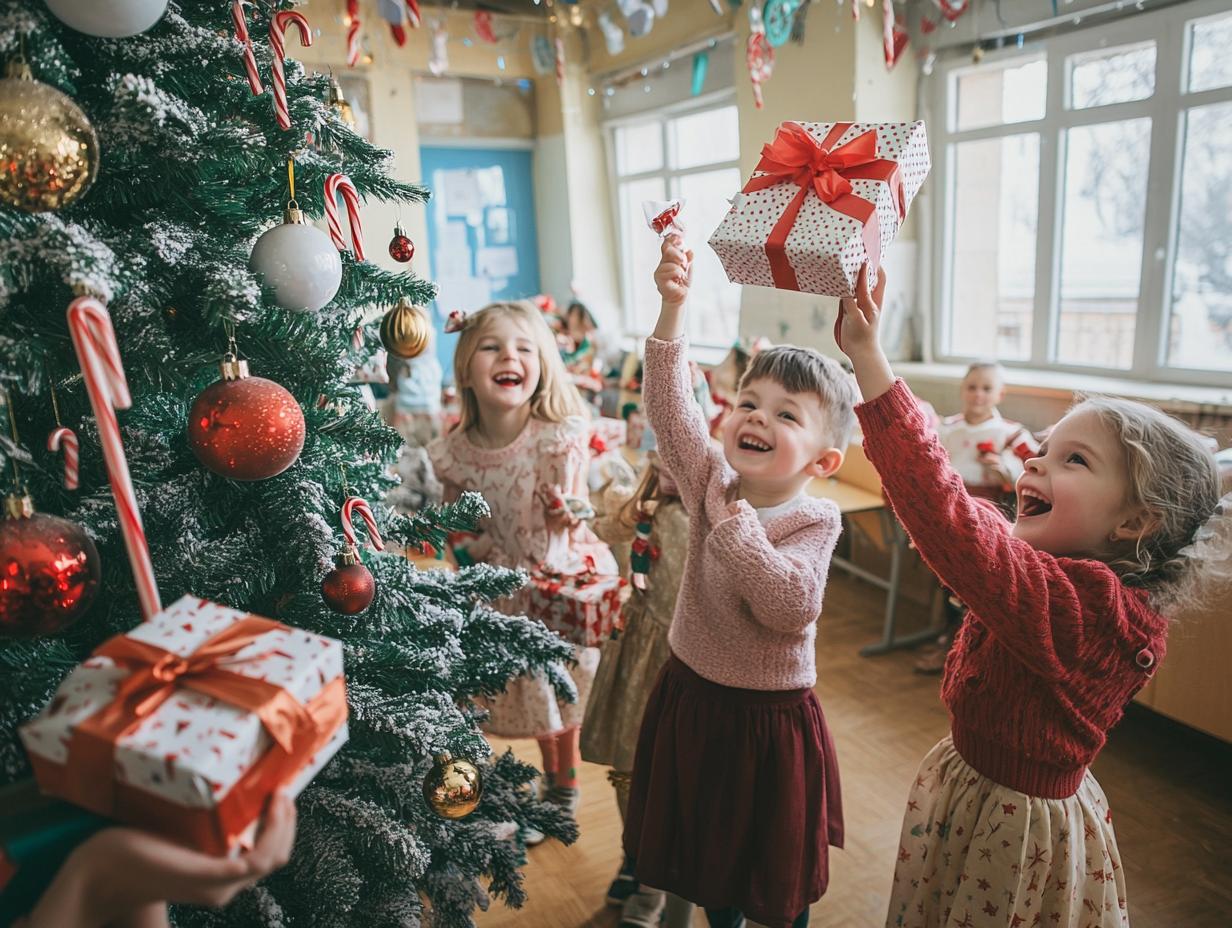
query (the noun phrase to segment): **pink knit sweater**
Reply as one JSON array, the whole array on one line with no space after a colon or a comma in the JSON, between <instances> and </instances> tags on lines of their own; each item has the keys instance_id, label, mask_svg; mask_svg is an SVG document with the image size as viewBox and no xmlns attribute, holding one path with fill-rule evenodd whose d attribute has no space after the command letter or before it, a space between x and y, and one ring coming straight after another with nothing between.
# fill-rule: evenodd
<instances>
[{"instance_id":1,"label":"pink knit sweater","mask_svg":"<svg viewBox=\"0 0 1232 928\"><path fill-rule=\"evenodd\" d=\"M720 450L712 445L704 417L693 396L686 364L684 339L665 341L650 337L646 344L643 390L647 415L657 437L659 454L679 486L681 500L690 517L688 556L668 641L674 654L702 677L728 687L768 691L810 688L816 683L814 640L831 556L840 531L840 514L833 502L806 497L798 507L762 526L753 507L736 497L739 478Z\"/></svg>"}]
</instances>

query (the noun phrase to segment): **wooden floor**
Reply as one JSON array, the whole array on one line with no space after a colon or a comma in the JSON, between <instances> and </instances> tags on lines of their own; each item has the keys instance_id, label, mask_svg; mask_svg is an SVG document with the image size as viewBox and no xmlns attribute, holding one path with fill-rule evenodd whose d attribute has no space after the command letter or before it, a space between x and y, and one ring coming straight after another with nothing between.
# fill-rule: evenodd
<instances>
[{"instance_id":1,"label":"wooden floor","mask_svg":"<svg viewBox=\"0 0 1232 928\"><path fill-rule=\"evenodd\" d=\"M833 854L830 890L811 910L811 926L882 926L906 793L921 758L947 730L947 719L938 697L938 678L912 674L910 652L862 659L856 649L878 635L883 595L861 582L837 575L831 577L818 643L819 697L834 737L841 766L847 847ZM1126 871L1133 928L1228 928L1232 920L1232 749L1144 710L1132 708L1093 768L1110 800ZM578 817L582 837L570 848L552 841L531 850L525 873L529 901L521 911L496 905L476 919L481 928L616 928L619 910L604 906L604 893L619 864L620 819L603 768L585 764L582 776L582 802ZM534 741L492 741L498 751L510 744L518 755L537 764L539 759ZM906 618L923 622L922 610L908 608ZM706 924L699 912L693 925Z\"/></svg>"}]
</instances>

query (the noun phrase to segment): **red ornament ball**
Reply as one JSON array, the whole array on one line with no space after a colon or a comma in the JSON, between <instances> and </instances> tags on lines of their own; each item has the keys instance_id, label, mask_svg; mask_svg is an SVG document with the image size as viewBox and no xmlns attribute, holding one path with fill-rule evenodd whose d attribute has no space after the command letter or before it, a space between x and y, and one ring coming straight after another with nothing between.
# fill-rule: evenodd
<instances>
[{"instance_id":1,"label":"red ornament ball","mask_svg":"<svg viewBox=\"0 0 1232 928\"><path fill-rule=\"evenodd\" d=\"M414 242L398 227L395 232L390 242L388 251L392 259L401 263L408 263L413 259L415 252Z\"/></svg>"},{"instance_id":2,"label":"red ornament ball","mask_svg":"<svg viewBox=\"0 0 1232 928\"><path fill-rule=\"evenodd\" d=\"M69 626L85 613L96 597L100 583L100 562L96 547L80 525L58 517L39 513L26 517L11 517L0 523L0 637L26 637L56 633Z\"/></svg>"},{"instance_id":3,"label":"red ornament ball","mask_svg":"<svg viewBox=\"0 0 1232 928\"><path fill-rule=\"evenodd\" d=\"M272 477L284 471L297 460L305 442L305 420L301 409L292 394L279 384L262 377L244 377L220 380L205 389L194 402L188 415L188 439L191 450L205 467L215 473L240 481L255 481Z\"/></svg>"},{"instance_id":4,"label":"red ornament ball","mask_svg":"<svg viewBox=\"0 0 1232 928\"><path fill-rule=\"evenodd\" d=\"M344 615L353 615L362 611L370 605L375 595L375 581L369 570L362 564L340 564L326 574L322 581L321 588L322 597L331 610Z\"/></svg>"}]
</instances>

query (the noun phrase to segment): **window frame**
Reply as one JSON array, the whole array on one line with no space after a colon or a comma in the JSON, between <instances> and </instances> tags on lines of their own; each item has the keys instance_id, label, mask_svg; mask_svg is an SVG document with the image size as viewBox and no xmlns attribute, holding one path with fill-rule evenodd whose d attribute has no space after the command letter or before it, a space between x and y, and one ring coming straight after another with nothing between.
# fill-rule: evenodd
<instances>
[{"instance_id":1,"label":"window frame","mask_svg":"<svg viewBox=\"0 0 1232 928\"><path fill-rule=\"evenodd\" d=\"M1117 21L987 53L978 66L958 52L937 63L928 96L933 113L940 117L931 130L935 179L939 181L930 228L936 247L930 260L935 324L931 334L932 358L945 362L966 362L975 358L949 352L954 232L951 218L956 144L1034 133L1039 136L1039 191L1031 340L1029 358L1002 362L1007 367L1052 370L1163 383L1232 386L1232 372L1170 366L1167 362L1170 299L1179 236L1181 175L1188 110L1201 106L1232 101L1232 86L1187 93L1191 22L1229 11L1225 0L1196 0L1155 12L1141 13ZM1067 133L1070 129L1146 116L1151 122L1138 301L1131 365L1126 369L1068 364L1054 360L1060 319L1061 252ZM957 75L974 67L987 68L1038 55L1044 51L1047 77L1044 118L954 131L958 95L954 90ZM1132 45L1147 40L1156 43L1155 92L1144 100L1071 109L1067 58Z\"/></svg>"},{"instance_id":2,"label":"window frame","mask_svg":"<svg viewBox=\"0 0 1232 928\"><path fill-rule=\"evenodd\" d=\"M605 121L603 125L609 184L609 197L616 230L622 319L625 336L641 339L651 333L639 329L637 308L633 303L633 273L649 273L651 269L633 268L630 260L627 236L644 231L644 222L625 222L621 214L621 184L655 178L663 179L668 200L678 196L677 179L726 168L741 169L738 151L735 159L714 162L688 168L674 169L670 167L671 154L670 123L676 118L738 105L735 88L726 88L684 101ZM659 124L664 163L659 169L621 175L618 170L616 137L617 129L653 123ZM691 340L691 346L698 348L728 349L735 338L734 334L732 338L713 340Z\"/></svg>"}]
</instances>

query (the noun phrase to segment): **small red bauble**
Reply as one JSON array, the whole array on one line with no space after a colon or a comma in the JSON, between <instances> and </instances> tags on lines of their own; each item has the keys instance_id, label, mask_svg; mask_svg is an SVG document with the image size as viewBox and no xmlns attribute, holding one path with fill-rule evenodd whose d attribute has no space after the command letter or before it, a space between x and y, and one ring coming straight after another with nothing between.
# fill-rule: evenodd
<instances>
[{"instance_id":1,"label":"small red bauble","mask_svg":"<svg viewBox=\"0 0 1232 928\"><path fill-rule=\"evenodd\" d=\"M336 567L326 574L321 583L321 591L324 601L333 611L345 615L351 615L361 612L371 604L375 594L375 581L369 570L361 563L348 563L345 553Z\"/></svg>"},{"instance_id":2,"label":"small red bauble","mask_svg":"<svg viewBox=\"0 0 1232 928\"><path fill-rule=\"evenodd\" d=\"M414 258L415 246L399 222L395 227L388 249L391 258L401 263L408 263Z\"/></svg>"},{"instance_id":3,"label":"small red bauble","mask_svg":"<svg viewBox=\"0 0 1232 928\"><path fill-rule=\"evenodd\" d=\"M84 614L95 598L100 584L100 563L96 547L80 525L55 516L35 513L28 497L10 496L6 502L7 517L0 525L0 637L25 637L57 633L69 626Z\"/></svg>"},{"instance_id":4,"label":"small red bauble","mask_svg":"<svg viewBox=\"0 0 1232 928\"><path fill-rule=\"evenodd\" d=\"M206 388L193 403L188 418L188 439L191 450L201 463L212 472L240 481L256 481L274 476L289 468L297 459L305 442L305 420L301 409L292 394L279 384L263 378L248 376L246 362L227 359L222 364L223 379Z\"/></svg>"}]
</instances>

